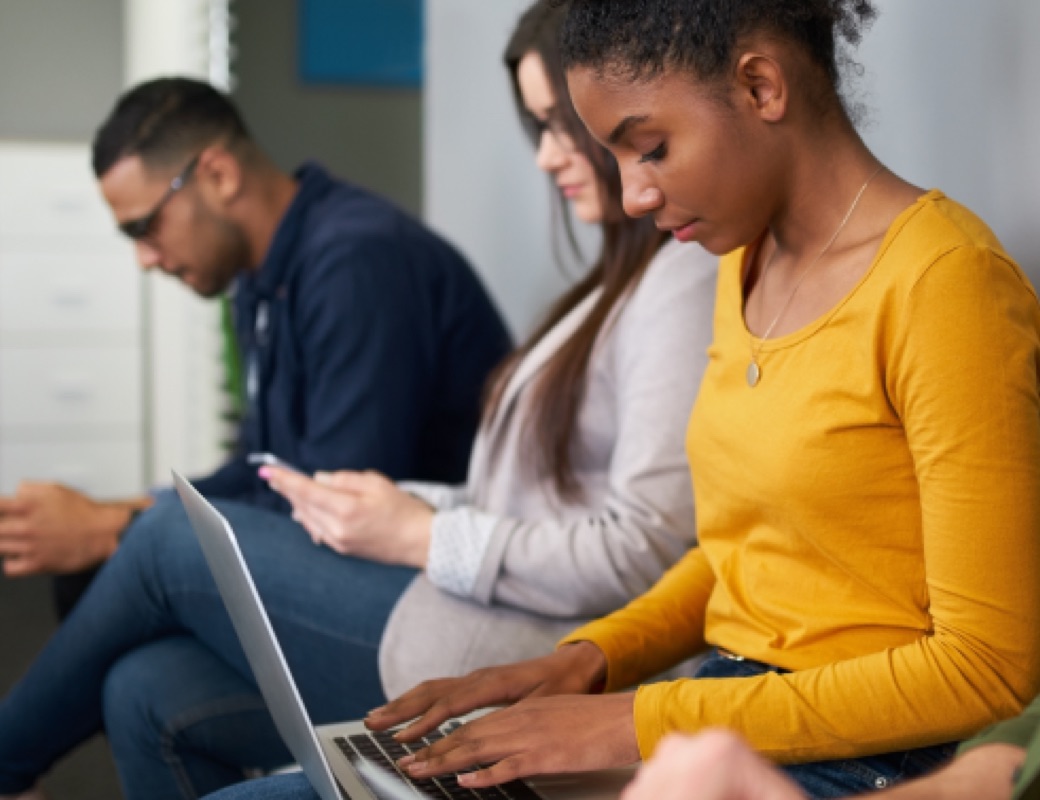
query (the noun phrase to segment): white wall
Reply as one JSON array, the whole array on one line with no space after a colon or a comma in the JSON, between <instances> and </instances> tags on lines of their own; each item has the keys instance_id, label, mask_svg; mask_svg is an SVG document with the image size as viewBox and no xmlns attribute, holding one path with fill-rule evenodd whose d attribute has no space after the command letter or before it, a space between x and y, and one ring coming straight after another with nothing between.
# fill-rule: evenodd
<instances>
[{"instance_id":1,"label":"white wall","mask_svg":"<svg viewBox=\"0 0 1040 800\"><path fill-rule=\"evenodd\" d=\"M87 3L64 0L0 0L0 138L35 142L46 141L82 142L89 140L100 120L99 116L122 86L123 54L121 49L123 16L122 0L91 0Z\"/></svg>"},{"instance_id":2,"label":"white wall","mask_svg":"<svg viewBox=\"0 0 1040 800\"><path fill-rule=\"evenodd\" d=\"M1040 283L1040 111L1030 79L1040 73L1040 49L1034 41L1040 28L1040 3L1024 0L877 0L882 13L857 54L867 73L856 84L869 108L864 136L880 157L896 172L924 187L939 187L986 219L1036 283ZM526 331L530 322L562 284L549 252L547 185L532 165L530 149L517 124L501 51L526 0L427 0L427 72L425 118L425 204L427 220L463 247L479 267L516 331Z\"/></svg>"},{"instance_id":3,"label":"white wall","mask_svg":"<svg viewBox=\"0 0 1040 800\"><path fill-rule=\"evenodd\" d=\"M866 93L864 99L869 108L864 137L883 161L897 173L925 188L937 187L982 215L1036 284L1040 285L1040 111L1033 78L1040 73L1040 50L1035 41L1040 28L1040 4L1029 0L877 0L882 13L859 50L858 58L868 72L858 84Z\"/></svg>"},{"instance_id":4,"label":"white wall","mask_svg":"<svg viewBox=\"0 0 1040 800\"><path fill-rule=\"evenodd\" d=\"M532 149L521 130L515 111L508 76L500 56L527 0L427 0L426 78L424 107L425 219L462 249L481 273L515 333L523 335L564 283L550 253L550 184L534 166Z\"/></svg>"},{"instance_id":5,"label":"white wall","mask_svg":"<svg viewBox=\"0 0 1040 800\"><path fill-rule=\"evenodd\" d=\"M224 458L219 444L225 430L219 415L222 407L219 320L219 304L199 298L179 282L152 271L146 285L150 335L146 383L151 422L150 481L167 484L172 467L191 475L208 473ZM165 75L190 75L205 79L209 77L209 14L213 3L208 0L166 0L124 0L126 19L126 77L128 85Z\"/></svg>"}]
</instances>

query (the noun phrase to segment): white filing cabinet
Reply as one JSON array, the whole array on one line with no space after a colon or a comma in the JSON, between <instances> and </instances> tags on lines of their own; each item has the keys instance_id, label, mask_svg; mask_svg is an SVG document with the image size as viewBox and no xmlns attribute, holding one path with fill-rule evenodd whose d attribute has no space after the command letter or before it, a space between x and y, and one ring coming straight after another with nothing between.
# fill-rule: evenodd
<instances>
[{"instance_id":1,"label":"white filing cabinet","mask_svg":"<svg viewBox=\"0 0 1040 800\"><path fill-rule=\"evenodd\" d=\"M132 495L145 489L146 425L143 370L145 332L142 300L143 284L129 244L121 238L93 180L88 145L0 142L0 493L10 494L22 479L60 480L102 499Z\"/></svg>"}]
</instances>

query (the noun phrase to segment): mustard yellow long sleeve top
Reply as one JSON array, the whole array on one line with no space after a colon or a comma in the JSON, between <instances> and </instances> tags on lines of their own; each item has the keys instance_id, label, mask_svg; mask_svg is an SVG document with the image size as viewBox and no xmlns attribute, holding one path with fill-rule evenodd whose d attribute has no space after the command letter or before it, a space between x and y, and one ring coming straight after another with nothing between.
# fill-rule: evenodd
<instances>
[{"instance_id":1,"label":"mustard yellow long sleeve top","mask_svg":"<svg viewBox=\"0 0 1040 800\"><path fill-rule=\"evenodd\" d=\"M984 224L967 209L932 190L895 220L868 272L836 308L796 333L763 342L760 385L750 389L745 378L752 340L742 318L743 250L722 259L711 358L688 429L687 445L694 483L700 543L649 592L621 610L573 633L566 641L591 640L607 654L609 690L633 686L710 644L793 671L746 678L685 680L645 685L635 694L635 723L644 758L667 732L722 726L738 731L757 749L781 763L855 757L956 740L1020 711L1040 688L1040 306L1025 277Z\"/></svg>"}]
</instances>

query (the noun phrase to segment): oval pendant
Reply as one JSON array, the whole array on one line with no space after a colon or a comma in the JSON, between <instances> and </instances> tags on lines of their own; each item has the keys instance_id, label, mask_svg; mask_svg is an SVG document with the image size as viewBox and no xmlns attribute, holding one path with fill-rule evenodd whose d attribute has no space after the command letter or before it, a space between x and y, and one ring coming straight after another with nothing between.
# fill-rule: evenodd
<instances>
[{"instance_id":1,"label":"oval pendant","mask_svg":"<svg viewBox=\"0 0 1040 800\"><path fill-rule=\"evenodd\" d=\"M749 387L755 387L759 382L761 375L761 371L757 363L752 359L747 369L746 376Z\"/></svg>"}]
</instances>

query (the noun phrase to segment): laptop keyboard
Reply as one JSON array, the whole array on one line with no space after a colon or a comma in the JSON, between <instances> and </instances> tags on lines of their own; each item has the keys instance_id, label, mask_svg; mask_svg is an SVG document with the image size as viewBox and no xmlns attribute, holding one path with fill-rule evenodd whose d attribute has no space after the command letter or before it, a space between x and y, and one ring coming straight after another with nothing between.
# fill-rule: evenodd
<instances>
[{"instance_id":1,"label":"laptop keyboard","mask_svg":"<svg viewBox=\"0 0 1040 800\"><path fill-rule=\"evenodd\" d=\"M345 737L337 737L333 740L353 765L362 757L395 774L416 791L418 796L440 800L531 800L541 800L540 796L523 781L512 781L498 786L479 789L469 789L458 784L455 775L447 775L429 779L414 779L399 770L395 762L400 758L444 738L446 734L438 729L426 735L424 739L409 743L400 743L393 739L393 731L364 733ZM445 726L449 732L461 724L455 721ZM370 791L378 797L383 797L377 788L369 786Z\"/></svg>"}]
</instances>

